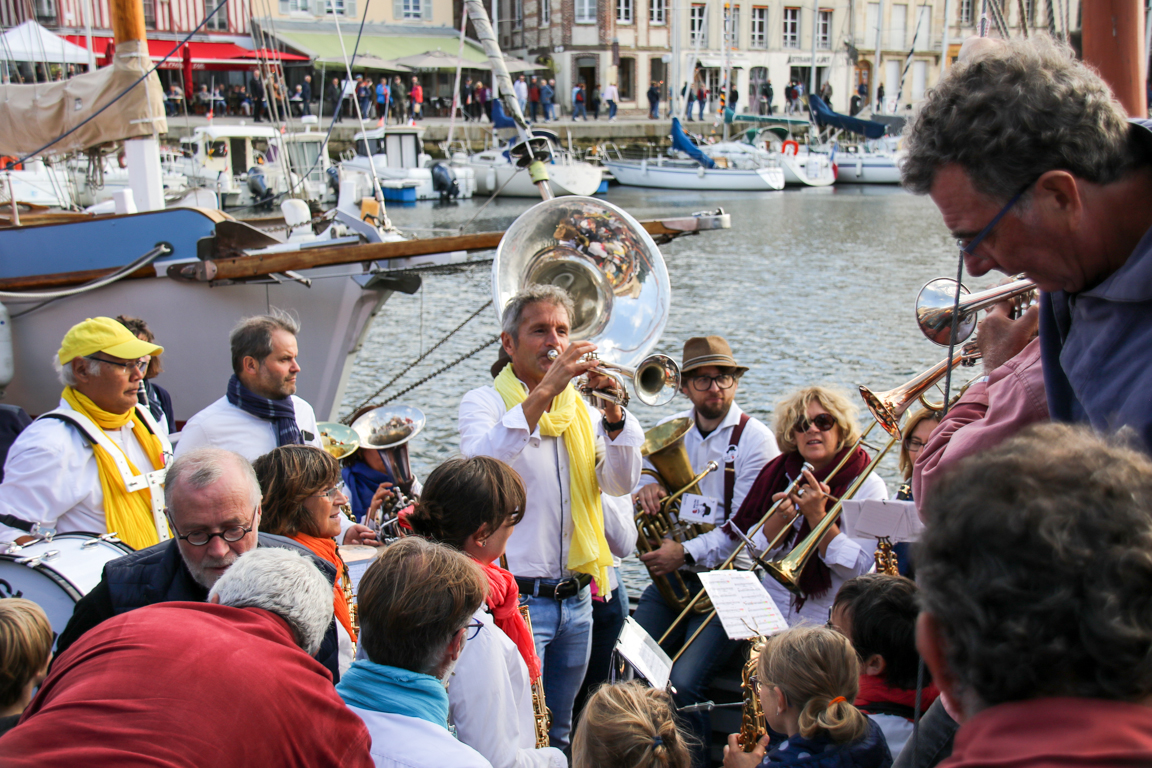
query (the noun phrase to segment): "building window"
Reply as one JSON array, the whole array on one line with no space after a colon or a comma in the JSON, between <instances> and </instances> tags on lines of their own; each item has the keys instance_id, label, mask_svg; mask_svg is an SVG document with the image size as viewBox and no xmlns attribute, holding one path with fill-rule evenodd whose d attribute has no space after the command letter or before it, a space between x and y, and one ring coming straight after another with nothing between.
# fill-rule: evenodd
<instances>
[{"instance_id":1,"label":"building window","mask_svg":"<svg viewBox=\"0 0 1152 768\"><path fill-rule=\"evenodd\" d=\"M616 21L621 24L631 24L633 20L633 0L616 0Z\"/></svg>"},{"instance_id":2,"label":"building window","mask_svg":"<svg viewBox=\"0 0 1152 768\"><path fill-rule=\"evenodd\" d=\"M523 29L523 0L513 0L513 29L518 30Z\"/></svg>"},{"instance_id":3,"label":"building window","mask_svg":"<svg viewBox=\"0 0 1152 768\"><path fill-rule=\"evenodd\" d=\"M726 23L726 28L725 33L727 41L727 45L731 48L739 48L739 31L740 27L739 22L739 6L734 5L725 9Z\"/></svg>"},{"instance_id":4,"label":"building window","mask_svg":"<svg viewBox=\"0 0 1152 768\"><path fill-rule=\"evenodd\" d=\"M403 19L422 19L422 10L421 5L424 0L402 0L402 15ZM339 13L343 14L343 0L329 0L329 2L339 2L340 6Z\"/></svg>"},{"instance_id":5,"label":"building window","mask_svg":"<svg viewBox=\"0 0 1152 768\"><path fill-rule=\"evenodd\" d=\"M635 58L627 57L621 57L618 69L618 89L621 101L635 101Z\"/></svg>"},{"instance_id":6,"label":"building window","mask_svg":"<svg viewBox=\"0 0 1152 768\"><path fill-rule=\"evenodd\" d=\"M818 12L817 33L818 37L817 42L818 49L829 50L832 48L832 10L821 10Z\"/></svg>"},{"instance_id":7,"label":"building window","mask_svg":"<svg viewBox=\"0 0 1152 768\"><path fill-rule=\"evenodd\" d=\"M593 24L597 22L597 0L576 0L575 7L575 19L576 23L582 23Z\"/></svg>"},{"instance_id":8,"label":"building window","mask_svg":"<svg viewBox=\"0 0 1152 768\"><path fill-rule=\"evenodd\" d=\"M541 24L547 26L551 24L551 0L540 0L541 4Z\"/></svg>"},{"instance_id":9,"label":"building window","mask_svg":"<svg viewBox=\"0 0 1152 768\"><path fill-rule=\"evenodd\" d=\"M927 6L919 6L916 27L914 31L914 40L913 47L920 50L928 49L930 44L931 30L931 13L932 9Z\"/></svg>"},{"instance_id":10,"label":"building window","mask_svg":"<svg viewBox=\"0 0 1152 768\"><path fill-rule=\"evenodd\" d=\"M345 15L345 0L325 0L326 15ZM406 9L407 4L411 0L405 0L403 7ZM402 11L404 12L406 18L406 10Z\"/></svg>"},{"instance_id":11,"label":"building window","mask_svg":"<svg viewBox=\"0 0 1152 768\"><path fill-rule=\"evenodd\" d=\"M890 8L887 45L888 49L905 50L907 43L907 38L908 4L893 4Z\"/></svg>"},{"instance_id":12,"label":"building window","mask_svg":"<svg viewBox=\"0 0 1152 768\"><path fill-rule=\"evenodd\" d=\"M877 48L879 17L879 3L868 3L866 9L866 17L864 33L864 45L869 51Z\"/></svg>"},{"instance_id":13,"label":"building window","mask_svg":"<svg viewBox=\"0 0 1152 768\"><path fill-rule=\"evenodd\" d=\"M309 5L308 0L288 0L286 11L296 13L296 12L307 13L309 10ZM285 9L282 4L281 10L284 11Z\"/></svg>"},{"instance_id":14,"label":"building window","mask_svg":"<svg viewBox=\"0 0 1152 768\"><path fill-rule=\"evenodd\" d=\"M753 7L751 19L751 37L750 44L752 48L767 49L767 30L768 8L764 7Z\"/></svg>"},{"instance_id":15,"label":"building window","mask_svg":"<svg viewBox=\"0 0 1152 768\"><path fill-rule=\"evenodd\" d=\"M55 0L35 0L34 4L36 20L44 24L55 25L57 13Z\"/></svg>"},{"instance_id":16,"label":"building window","mask_svg":"<svg viewBox=\"0 0 1152 768\"><path fill-rule=\"evenodd\" d=\"M146 29L152 30L156 29L155 0L143 0L143 10L145 25Z\"/></svg>"},{"instance_id":17,"label":"building window","mask_svg":"<svg viewBox=\"0 0 1152 768\"><path fill-rule=\"evenodd\" d=\"M690 11L690 42L692 46L707 47L705 23L707 6L704 4L692 4Z\"/></svg>"},{"instance_id":18,"label":"building window","mask_svg":"<svg viewBox=\"0 0 1152 768\"><path fill-rule=\"evenodd\" d=\"M228 26L227 7L221 7L219 11L213 16L207 20L204 29L212 31L228 31ZM214 11L218 6L225 6L225 0L205 0L205 15L206 17Z\"/></svg>"},{"instance_id":19,"label":"building window","mask_svg":"<svg viewBox=\"0 0 1152 768\"><path fill-rule=\"evenodd\" d=\"M649 24L662 25L666 23L666 0L649 0Z\"/></svg>"},{"instance_id":20,"label":"building window","mask_svg":"<svg viewBox=\"0 0 1152 768\"><path fill-rule=\"evenodd\" d=\"M800 8L785 8L783 12L783 48L800 48L800 37L799 24Z\"/></svg>"},{"instance_id":21,"label":"building window","mask_svg":"<svg viewBox=\"0 0 1152 768\"><path fill-rule=\"evenodd\" d=\"M959 7L959 23L962 25L968 26L973 24L973 0L960 0Z\"/></svg>"},{"instance_id":22,"label":"building window","mask_svg":"<svg viewBox=\"0 0 1152 768\"><path fill-rule=\"evenodd\" d=\"M1035 7L1036 5L1035 0L1024 0L1024 16L1026 24L1030 26L1035 24Z\"/></svg>"}]
</instances>

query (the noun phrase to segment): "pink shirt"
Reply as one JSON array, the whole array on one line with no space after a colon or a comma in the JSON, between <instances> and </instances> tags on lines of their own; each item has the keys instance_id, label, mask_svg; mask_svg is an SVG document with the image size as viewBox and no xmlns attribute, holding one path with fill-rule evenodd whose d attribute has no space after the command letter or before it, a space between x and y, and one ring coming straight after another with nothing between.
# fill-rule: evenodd
<instances>
[{"instance_id":1,"label":"pink shirt","mask_svg":"<svg viewBox=\"0 0 1152 768\"><path fill-rule=\"evenodd\" d=\"M1016 434L1029 425L1049 418L1038 339L1033 339L1019 354L990 373L987 381L973 384L951 409L933 433L917 459L913 473L913 496L921 509L931 490L931 486L946 470L962 458L991 448Z\"/></svg>"}]
</instances>

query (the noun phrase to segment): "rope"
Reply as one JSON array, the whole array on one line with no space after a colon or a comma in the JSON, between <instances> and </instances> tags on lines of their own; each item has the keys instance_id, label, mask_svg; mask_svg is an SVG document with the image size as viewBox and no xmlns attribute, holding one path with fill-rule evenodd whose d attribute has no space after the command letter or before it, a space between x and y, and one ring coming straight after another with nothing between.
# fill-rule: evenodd
<instances>
[{"instance_id":1,"label":"rope","mask_svg":"<svg viewBox=\"0 0 1152 768\"><path fill-rule=\"evenodd\" d=\"M353 413L360 410L413 368L421 362L463 328L467 324L492 304L491 298L477 309L439 341L365 399L353 409ZM461 362L466 357L459 359L440 371L422 380L408 389L403 390L402 394L423 383L433 376ZM474 354L484 347L482 347L469 354ZM493 343L488 341L485 347Z\"/></svg>"},{"instance_id":2,"label":"rope","mask_svg":"<svg viewBox=\"0 0 1152 768\"><path fill-rule=\"evenodd\" d=\"M495 337L490 340L478 346L451 362L439 369L422 378L411 385L399 391L387 399L381 402L382 406L399 398L441 374L470 358L499 341L499 337Z\"/></svg>"}]
</instances>

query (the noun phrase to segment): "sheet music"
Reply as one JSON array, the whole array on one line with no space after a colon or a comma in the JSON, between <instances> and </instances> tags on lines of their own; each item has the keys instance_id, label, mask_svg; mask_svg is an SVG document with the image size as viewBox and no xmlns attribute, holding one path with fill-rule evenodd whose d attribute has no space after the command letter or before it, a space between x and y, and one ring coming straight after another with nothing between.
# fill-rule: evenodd
<instances>
[{"instance_id":1,"label":"sheet music","mask_svg":"<svg viewBox=\"0 0 1152 768\"><path fill-rule=\"evenodd\" d=\"M873 540L887 536L893 543L917 541L924 526L918 515L914 501L890 500L845 500L844 505L844 525L845 533L856 540Z\"/></svg>"},{"instance_id":2,"label":"sheet music","mask_svg":"<svg viewBox=\"0 0 1152 768\"><path fill-rule=\"evenodd\" d=\"M767 636L788 628L786 620L757 577L750 571L722 570L706 572L698 574L729 638L739 640L762 635Z\"/></svg>"},{"instance_id":3,"label":"sheet music","mask_svg":"<svg viewBox=\"0 0 1152 768\"><path fill-rule=\"evenodd\" d=\"M341 558L345 561L352 584L353 594L358 594L358 584L369 566L380 551L378 548L362 545L340 545L339 550Z\"/></svg>"},{"instance_id":4,"label":"sheet music","mask_svg":"<svg viewBox=\"0 0 1152 768\"><path fill-rule=\"evenodd\" d=\"M642 676L656 689L663 689L667 687L672 667L672 660L659 645L633 618L628 616L618 638L615 649Z\"/></svg>"}]
</instances>

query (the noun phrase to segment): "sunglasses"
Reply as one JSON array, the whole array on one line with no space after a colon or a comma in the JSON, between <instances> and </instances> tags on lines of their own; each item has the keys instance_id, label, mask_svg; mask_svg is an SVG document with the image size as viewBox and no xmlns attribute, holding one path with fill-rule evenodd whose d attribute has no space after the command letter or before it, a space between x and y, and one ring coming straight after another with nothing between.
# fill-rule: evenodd
<instances>
[{"instance_id":1,"label":"sunglasses","mask_svg":"<svg viewBox=\"0 0 1152 768\"><path fill-rule=\"evenodd\" d=\"M822 432L830 431L836 424L835 420L831 415L824 413L816 416L812 419L803 418L796 422L793 428L794 432L799 433L806 433L813 424L818 430Z\"/></svg>"}]
</instances>

